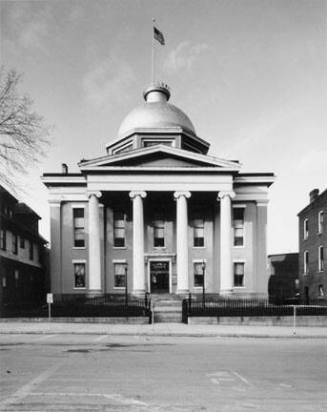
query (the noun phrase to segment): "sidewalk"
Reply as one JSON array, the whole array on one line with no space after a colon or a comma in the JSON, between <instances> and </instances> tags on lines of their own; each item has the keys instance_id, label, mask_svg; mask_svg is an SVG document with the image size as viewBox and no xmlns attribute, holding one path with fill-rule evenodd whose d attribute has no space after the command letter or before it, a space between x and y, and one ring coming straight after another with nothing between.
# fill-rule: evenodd
<instances>
[{"instance_id":1,"label":"sidewalk","mask_svg":"<svg viewBox=\"0 0 327 412\"><path fill-rule=\"evenodd\" d=\"M234 337L263 338L323 338L327 339L327 327L299 327L295 329L295 335L292 327L286 326L250 326L228 325L190 325L175 323L159 323L150 325L122 324L105 324L83 323L65 323L42 321L38 322L28 321L13 321L4 319L0 321L0 334L78 334L82 335L91 334L97 335L136 336L192 337L196 338L203 337Z\"/></svg>"}]
</instances>

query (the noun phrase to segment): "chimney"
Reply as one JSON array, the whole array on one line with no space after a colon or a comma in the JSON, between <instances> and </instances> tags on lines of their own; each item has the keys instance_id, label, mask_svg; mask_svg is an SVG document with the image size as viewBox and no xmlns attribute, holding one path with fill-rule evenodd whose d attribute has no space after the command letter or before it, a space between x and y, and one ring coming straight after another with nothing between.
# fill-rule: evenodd
<instances>
[{"instance_id":1,"label":"chimney","mask_svg":"<svg viewBox=\"0 0 327 412\"><path fill-rule=\"evenodd\" d=\"M62 164L62 174L63 174L67 175L68 173L68 168L67 164L63 163Z\"/></svg>"},{"instance_id":2,"label":"chimney","mask_svg":"<svg viewBox=\"0 0 327 412\"><path fill-rule=\"evenodd\" d=\"M317 189L314 189L309 193L310 203L314 202L317 198L319 195L319 189L315 188Z\"/></svg>"}]
</instances>

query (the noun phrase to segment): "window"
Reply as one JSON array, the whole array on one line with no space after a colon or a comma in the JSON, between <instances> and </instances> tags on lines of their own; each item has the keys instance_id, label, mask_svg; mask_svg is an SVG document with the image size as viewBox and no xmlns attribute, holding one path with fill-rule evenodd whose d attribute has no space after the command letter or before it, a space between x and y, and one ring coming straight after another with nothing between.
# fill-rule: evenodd
<instances>
[{"instance_id":1,"label":"window","mask_svg":"<svg viewBox=\"0 0 327 412\"><path fill-rule=\"evenodd\" d=\"M25 249L25 239L22 237L20 237L20 247L21 249Z\"/></svg>"},{"instance_id":2,"label":"window","mask_svg":"<svg viewBox=\"0 0 327 412\"><path fill-rule=\"evenodd\" d=\"M18 288L19 284L18 286L19 278L19 271L20 270L16 269L14 271L15 287Z\"/></svg>"},{"instance_id":3,"label":"window","mask_svg":"<svg viewBox=\"0 0 327 412\"><path fill-rule=\"evenodd\" d=\"M204 219L194 219L193 222L193 246L196 247L204 247Z\"/></svg>"},{"instance_id":4,"label":"window","mask_svg":"<svg viewBox=\"0 0 327 412\"><path fill-rule=\"evenodd\" d=\"M237 207L239 208L233 208L233 219L234 239L234 246L244 246L244 210L246 210L242 207L243 208Z\"/></svg>"},{"instance_id":5,"label":"window","mask_svg":"<svg viewBox=\"0 0 327 412\"><path fill-rule=\"evenodd\" d=\"M86 287L85 264L86 263L74 263L74 287L77 288L84 288Z\"/></svg>"},{"instance_id":6,"label":"window","mask_svg":"<svg viewBox=\"0 0 327 412\"><path fill-rule=\"evenodd\" d=\"M322 284L320 284L318 288L318 293L320 297L322 297L326 294L324 294L324 289Z\"/></svg>"},{"instance_id":7,"label":"window","mask_svg":"<svg viewBox=\"0 0 327 412\"><path fill-rule=\"evenodd\" d=\"M122 212L114 212L114 247L125 247L125 214Z\"/></svg>"},{"instance_id":8,"label":"window","mask_svg":"<svg viewBox=\"0 0 327 412\"><path fill-rule=\"evenodd\" d=\"M121 287L126 287L126 280L127 264L125 263L114 263L114 287L118 288Z\"/></svg>"},{"instance_id":9,"label":"window","mask_svg":"<svg viewBox=\"0 0 327 412\"><path fill-rule=\"evenodd\" d=\"M17 254L18 252L18 238L17 234L14 234L13 232L12 237L12 250L13 254Z\"/></svg>"},{"instance_id":10,"label":"window","mask_svg":"<svg viewBox=\"0 0 327 412\"><path fill-rule=\"evenodd\" d=\"M74 235L74 247L85 247L85 227L84 212L84 208L73 208L73 215Z\"/></svg>"},{"instance_id":11,"label":"window","mask_svg":"<svg viewBox=\"0 0 327 412\"><path fill-rule=\"evenodd\" d=\"M155 220L153 224L154 242L154 247L165 247L165 222L162 220L158 220L160 219L156 220Z\"/></svg>"},{"instance_id":12,"label":"window","mask_svg":"<svg viewBox=\"0 0 327 412\"><path fill-rule=\"evenodd\" d=\"M165 140L161 141L155 139L153 140L144 140L143 143L143 147L149 147L153 146L158 145L172 146L172 141Z\"/></svg>"},{"instance_id":13,"label":"window","mask_svg":"<svg viewBox=\"0 0 327 412\"><path fill-rule=\"evenodd\" d=\"M324 213L323 211L319 211L318 216L318 232L320 235L323 231L323 225L324 217Z\"/></svg>"},{"instance_id":14,"label":"window","mask_svg":"<svg viewBox=\"0 0 327 412\"><path fill-rule=\"evenodd\" d=\"M324 250L323 246L319 246L318 251L318 269L319 271L323 271L324 269Z\"/></svg>"},{"instance_id":15,"label":"window","mask_svg":"<svg viewBox=\"0 0 327 412\"><path fill-rule=\"evenodd\" d=\"M308 238L309 234L308 219L306 219L308 218L304 219L303 226L303 232L304 230L303 237L305 241Z\"/></svg>"},{"instance_id":16,"label":"window","mask_svg":"<svg viewBox=\"0 0 327 412\"><path fill-rule=\"evenodd\" d=\"M0 232L0 246L2 250L6 250L6 230L1 229Z\"/></svg>"},{"instance_id":17,"label":"window","mask_svg":"<svg viewBox=\"0 0 327 412\"><path fill-rule=\"evenodd\" d=\"M308 274L309 270L309 253L310 252L306 251L304 253L304 274Z\"/></svg>"},{"instance_id":18,"label":"window","mask_svg":"<svg viewBox=\"0 0 327 412\"><path fill-rule=\"evenodd\" d=\"M244 262L237 262L235 263L234 264L234 287L244 287L244 266L245 266Z\"/></svg>"},{"instance_id":19,"label":"window","mask_svg":"<svg viewBox=\"0 0 327 412\"><path fill-rule=\"evenodd\" d=\"M113 150L113 154L121 154L131 151L133 148L133 143L132 143L125 145Z\"/></svg>"},{"instance_id":20,"label":"window","mask_svg":"<svg viewBox=\"0 0 327 412\"><path fill-rule=\"evenodd\" d=\"M2 287L5 288L7 287L7 280L6 276L3 276L2 279Z\"/></svg>"},{"instance_id":21,"label":"window","mask_svg":"<svg viewBox=\"0 0 327 412\"><path fill-rule=\"evenodd\" d=\"M204 276L203 278L203 273L205 270L204 262L195 262L193 263L194 281L194 287L203 287L203 282Z\"/></svg>"},{"instance_id":22,"label":"window","mask_svg":"<svg viewBox=\"0 0 327 412\"><path fill-rule=\"evenodd\" d=\"M33 241L29 241L29 259L32 260L34 259L34 248Z\"/></svg>"}]
</instances>

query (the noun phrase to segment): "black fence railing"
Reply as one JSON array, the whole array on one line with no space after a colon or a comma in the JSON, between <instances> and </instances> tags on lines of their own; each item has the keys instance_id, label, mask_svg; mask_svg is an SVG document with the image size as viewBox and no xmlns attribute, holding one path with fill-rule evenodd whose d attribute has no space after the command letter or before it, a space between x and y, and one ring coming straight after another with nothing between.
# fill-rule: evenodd
<instances>
[{"instance_id":1,"label":"black fence railing","mask_svg":"<svg viewBox=\"0 0 327 412\"><path fill-rule=\"evenodd\" d=\"M54 294L53 304L51 304L51 317L143 317L149 317L149 324L151 320L151 300L149 294L145 294L144 297L137 297L130 295L107 294L99 296L91 297L87 295L67 294ZM44 317L48 316L48 307L46 304L41 307L21 310L9 310L3 311L2 317L15 317L19 316L26 317Z\"/></svg>"},{"instance_id":2,"label":"black fence railing","mask_svg":"<svg viewBox=\"0 0 327 412\"><path fill-rule=\"evenodd\" d=\"M294 312L296 312L296 316L327 316L327 306L299 305L276 305L270 304L268 300L262 299L244 299L207 296L203 299L190 295L188 298L183 300L182 308L183 312L183 322L187 323L188 317L196 316L233 317L249 317L272 316L294 316Z\"/></svg>"}]
</instances>

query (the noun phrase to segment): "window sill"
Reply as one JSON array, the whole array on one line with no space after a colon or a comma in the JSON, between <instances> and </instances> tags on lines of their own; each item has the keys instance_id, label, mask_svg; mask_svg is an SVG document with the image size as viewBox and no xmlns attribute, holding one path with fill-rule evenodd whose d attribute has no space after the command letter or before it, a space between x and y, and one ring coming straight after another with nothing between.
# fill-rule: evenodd
<instances>
[{"instance_id":1,"label":"window sill","mask_svg":"<svg viewBox=\"0 0 327 412\"><path fill-rule=\"evenodd\" d=\"M247 287L243 286L233 286L233 289L244 289Z\"/></svg>"},{"instance_id":2,"label":"window sill","mask_svg":"<svg viewBox=\"0 0 327 412\"><path fill-rule=\"evenodd\" d=\"M193 249L206 249L206 246L192 246Z\"/></svg>"},{"instance_id":3,"label":"window sill","mask_svg":"<svg viewBox=\"0 0 327 412\"><path fill-rule=\"evenodd\" d=\"M88 288L84 287L74 287L73 290L85 290Z\"/></svg>"},{"instance_id":4,"label":"window sill","mask_svg":"<svg viewBox=\"0 0 327 412\"><path fill-rule=\"evenodd\" d=\"M73 246L72 249L75 250L85 250L86 248L86 246L81 247Z\"/></svg>"},{"instance_id":5,"label":"window sill","mask_svg":"<svg viewBox=\"0 0 327 412\"><path fill-rule=\"evenodd\" d=\"M112 289L117 290L124 290L125 292L126 288L127 287L121 286L123 287L115 287Z\"/></svg>"},{"instance_id":6,"label":"window sill","mask_svg":"<svg viewBox=\"0 0 327 412\"><path fill-rule=\"evenodd\" d=\"M240 246L233 245L233 248L240 249L246 248L245 247L245 245L238 245Z\"/></svg>"},{"instance_id":7,"label":"window sill","mask_svg":"<svg viewBox=\"0 0 327 412\"><path fill-rule=\"evenodd\" d=\"M128 248L126 246L122 247L124 246L121 247L117 246L113 246L113 249L116 250L125 250Z\"/></svg>"},{"instance_id":8,"label":"window sill","mask_svg":"<svg viewBox=\"0 0 327 412\"><path fill-rule=\"evenodd\" d=\"M164 250L168 248L165 246L153 246L153 249L160 250Z\"/></svg>"}]
</instances>

